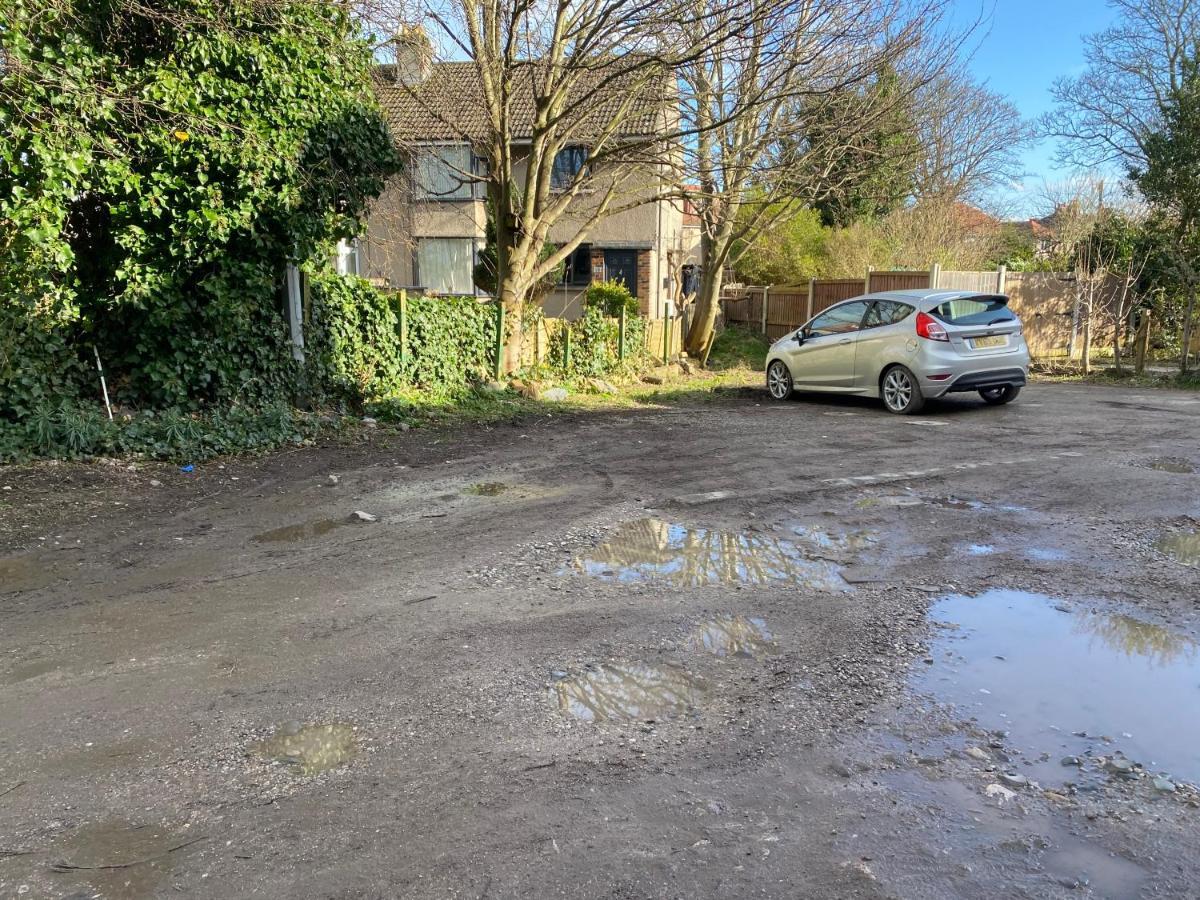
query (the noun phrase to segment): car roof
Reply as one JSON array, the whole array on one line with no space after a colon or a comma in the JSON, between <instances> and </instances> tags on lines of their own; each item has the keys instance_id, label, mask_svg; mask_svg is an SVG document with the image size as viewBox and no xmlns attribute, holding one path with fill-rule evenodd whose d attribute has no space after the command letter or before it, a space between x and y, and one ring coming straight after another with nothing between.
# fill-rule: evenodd
<instances>
[{"instance_id":1,"label":"car roof","mask_svg":"<svg viewBox=\"0 0 1200 900\"><path fill-rule=\"evenodd\" d=\"M971 290L911 289L906 289L871 293L863 297L873 299L887 299L916 304L931 303L935 304L966 297L990 297L1005 296L994 292Z\"/></svg>"}]
</instances>

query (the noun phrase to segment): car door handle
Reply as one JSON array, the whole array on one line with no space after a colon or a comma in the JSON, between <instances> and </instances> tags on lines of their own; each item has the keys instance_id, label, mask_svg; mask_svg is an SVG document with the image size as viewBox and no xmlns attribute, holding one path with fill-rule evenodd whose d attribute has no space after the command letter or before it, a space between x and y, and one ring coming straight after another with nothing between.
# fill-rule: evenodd
<instances>
[{"instance_id":1,"label":"car door handle","mask_svg":"<svg viewBox=\"0 0 1200 900\"><path fill-rule=\"evenodd\" d=\"M852 343L852 339L850 338L844 338L840 340L837 342L840 344L848 344Z\"/></svg>"}]
</instances>

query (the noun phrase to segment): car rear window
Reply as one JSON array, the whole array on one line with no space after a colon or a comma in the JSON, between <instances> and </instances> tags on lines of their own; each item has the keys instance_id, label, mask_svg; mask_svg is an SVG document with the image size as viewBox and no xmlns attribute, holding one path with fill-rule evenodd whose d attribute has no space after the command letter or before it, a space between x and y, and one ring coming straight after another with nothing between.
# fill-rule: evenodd
<instances>
[{"instance_id":1,"label":"car rear window","mask_svg":"<svg viewBox=\"0 0 1200 900\"><path fill-rule=\"evenodd\" d=\"M1000 296L977 296L954 299L944 302L935 307L932 311L935 316L946 323L954 325L985 325L1010 321L1016 318L1007 305L1007 298Z\"/></svg>"}]
</instances>

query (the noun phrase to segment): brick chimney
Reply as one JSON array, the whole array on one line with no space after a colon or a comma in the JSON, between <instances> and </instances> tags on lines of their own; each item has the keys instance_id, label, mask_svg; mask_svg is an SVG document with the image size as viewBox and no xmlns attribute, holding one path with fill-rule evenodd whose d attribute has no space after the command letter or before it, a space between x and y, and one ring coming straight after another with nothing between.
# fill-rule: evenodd
<instances>
[{"instance_id":1,"label":"brick chimney","mask_svg":"<svg viewBox=\"0 0 1200 900\"><path fill-rule=\"evenodd\" d=\"M413 86L423 83L431 75L433 60L433 51L431 42L424 28L419 24L401 26L393 40L396 60L394 71L397 83Z\"/></svg>"}]
</instances>

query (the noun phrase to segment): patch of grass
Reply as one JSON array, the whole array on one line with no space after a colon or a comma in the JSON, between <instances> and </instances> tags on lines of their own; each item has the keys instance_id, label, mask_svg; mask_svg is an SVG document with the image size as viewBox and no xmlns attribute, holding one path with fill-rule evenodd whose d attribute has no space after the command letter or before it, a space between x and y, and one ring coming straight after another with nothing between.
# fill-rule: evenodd
<instances>
[{"instance_id":1,"label":"patch of grass","mask_svg":"<svg viewBox=\"0 0 1200 900\"><path fill-rule=\"evenodd\" d=\"M1185 376L1178 373L1146 373L1138 376L1131 367L1126 367L1119 371L1112 367L1095 369L1089 374L1085 375L1076 367L1035 365L1031 370L1032 380L1048 383L1072 383L1110 385L1118 385L1141 388L1200 390L1200 373L1192 372Z\"/></svg>"},{"instance_id":2,"label":"patch of grass","mask_svg":"<svg viewBox=\"0 0 1200 900\"><path fill-rule=\"evenodd\" d=\"M745 328L731 326L722 331L715 340L708 359L708 368L715 371L721 371L742 368L761 372L765 365L766 355L771 343L765 336Z\"/></svg>"}]
</instances>

